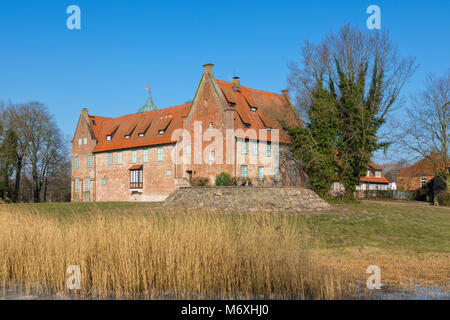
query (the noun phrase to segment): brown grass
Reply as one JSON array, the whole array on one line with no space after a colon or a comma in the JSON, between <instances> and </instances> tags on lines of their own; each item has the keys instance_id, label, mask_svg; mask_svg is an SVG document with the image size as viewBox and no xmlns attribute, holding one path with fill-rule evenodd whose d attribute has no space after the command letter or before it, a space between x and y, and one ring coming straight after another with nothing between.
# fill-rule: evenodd
<instances>
[{"instance_id":1,"label":"brown grass","mask_svg":"<svg viewBox=\"0 0 450 320\"><path fill-rule=\"evenodd\" d=\"M374 248L345 248L339 250L335 249L331 250L324 249L315 251L316 257L316 262L325 267L331 267L341 273L345 273L351 275L354 280L361 282L365 282L367 278L366 269L368 265L376 265L380 267L382 283L394 288L409 288L417 284L423 287L427 287L440 286L445 289L450 290L450 255L446 253L422 253L420 254L408 252L393 252L382 249Z\"/></svg>"},{"instance_id":2,"label":"brown grass","mask_svg":"<svg viewBox=\"0 0 450 320\"><path fill-rule=\"evenodd\" d=\"M244 299L263 298L288 298L335 299L343 297L350 285L350 278L330 267L320 267L311 253L304 248L307 232L299 232L299 226L294 227L283 217L273 215L256 215L236 216L199 213L193 215L148 213L149 209L131 213L113 214L91 211L90 216L63 218L33 212L25 207L2 206L0 210L0 282L4 288L17 285L28 293L32 289L51 296L58 292L66 292L67 266L78 265L82 271L82 286L78 298L150 299L185 298L201 299L218 298Z\"/></svg>"}]
</instances>

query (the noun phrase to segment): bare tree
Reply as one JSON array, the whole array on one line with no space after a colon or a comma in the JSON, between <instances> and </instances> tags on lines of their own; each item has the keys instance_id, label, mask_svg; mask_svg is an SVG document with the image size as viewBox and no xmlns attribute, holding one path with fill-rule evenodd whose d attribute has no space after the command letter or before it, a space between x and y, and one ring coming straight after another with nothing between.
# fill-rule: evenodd
<instances>
[{"instance_id":1,"label":"bare tree","mask_svg":"<svg viewBox=\"0 0 450 320\"><path fill-rule=\"evenodd\" d=\"M450 187L450 170L449 165L450 131L450 68L441 76L430 75L425 79L424 88L422 92L412 97L412 105L407 109L408 119L403 126L404 136L403 143L420 156L429 159L433 166L436 175L444 182L447 189Z\"/></svg>"},{"instance_id":2,"label":"bare tree","mask_svg":"<svg viewBox=\"0 0 450 320\"><path fill-rule=\"evenodd\" d=\"M341 66L342 71L350 81L356 82L364 67L371 71L373 76L382 75L382 79L379 90L382 94L379 101L376 105L376 112L380 120L384 119L394 105L400 106L403 101L399 95L406 82L412 75L416 68L415 59L411 57L407 58L400 57L396 47L392 42L387 31L364 31L347 24L337 32L331 32L318 45L306 40L302 48L302 61L298 62L290 62L288 66L290 73L288 81L295 95L295 102L303 116L311 105L312 98L319 82L323 82L323 86L328 87L330 80L335 86L336 94L340 95L338 84L339 78L337 64ZM365 94L369 95L371 81L369 76L365 86Z\"/></svg>"}]
</instances>

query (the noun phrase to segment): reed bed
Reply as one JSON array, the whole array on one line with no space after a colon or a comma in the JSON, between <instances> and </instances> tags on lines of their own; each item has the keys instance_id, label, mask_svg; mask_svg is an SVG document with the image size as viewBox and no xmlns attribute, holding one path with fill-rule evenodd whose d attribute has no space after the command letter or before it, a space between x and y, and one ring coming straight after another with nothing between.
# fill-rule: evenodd
<instances>
[{"instance_id":1,"label":"reed bed","mask_svg":"<svg viewBox=\"0 0 450 320\"><path fill-rule=\"evenodd\" d=\"M17 206L2 206L0 210L0 284L4 289L16 286L26 294L32 291L50 297L62 292L81 299L337 299L346 296L352 280L328 267L321 267L305 246L305 241L310 241L307 227L293 226L288 216L275 214L225 215L200 212L196 214L152 212L151 208L118 212L103 212L98 209L83 215L72 213L63 218L34 211L31 207ZM75 264L81 268L81 290L69 292L66 284L68 276L67 267Z\"/></svg>"}]
</instances>

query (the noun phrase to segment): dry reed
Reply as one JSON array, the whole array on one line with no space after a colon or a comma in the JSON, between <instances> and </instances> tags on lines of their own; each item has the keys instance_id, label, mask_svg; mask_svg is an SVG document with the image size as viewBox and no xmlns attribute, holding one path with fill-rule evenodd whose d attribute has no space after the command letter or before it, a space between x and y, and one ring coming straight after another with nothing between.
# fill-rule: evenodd
<instances>
[{"instance_id":1,"label":"dry reed","mask_svg":"<svg viewBox=\"0 0 450 320\"><path fill-rule=\"evenodd\" d=\"M58 292L67 292L67 266L78 265L82 271L81 290L77 292L76 297L98 299L262 299L339 299L347 292L349 280L329 268L319 267L304 246L307 233L293 227L285 215L222 215L203 213L193 214L171 213L161 214L147 210L139 212L105 213L95 210L88 217L74 214L68 219L33 212L31 208L4 206L0 208L0 283L5 287L17 286L29 294L31 289L51 298Z\"/></svg>"}]
</instances>

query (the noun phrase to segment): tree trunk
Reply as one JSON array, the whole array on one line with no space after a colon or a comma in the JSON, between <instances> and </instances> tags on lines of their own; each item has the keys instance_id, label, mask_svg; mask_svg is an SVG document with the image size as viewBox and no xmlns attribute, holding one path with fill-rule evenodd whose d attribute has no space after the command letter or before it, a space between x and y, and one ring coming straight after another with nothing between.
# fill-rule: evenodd
<instances>
[{"instance_id":1,"label":"tree trunk","mask_svg":"<svg viewBox=\"0 0 450 320\"><path fill-rule=\"evenodd\" d=\"M11 201L15 204L18 200L19 191L20 187L21 177L21 173L23 165L23 157L18 157L17 160L16 167L15 182L14 189L12 193Z\"/></svg>"},{"instance_id":2,"label":"tree trunk","mask_svg":"<svg viewBox=\"0 0 450 320\"><path fill-rule=\"evenodd\" d=\"M47 176L44 180L44 184L43 199L44 204L47 200L47 193L48 185L48 181Z\"/></svg>"}]
</instances>

